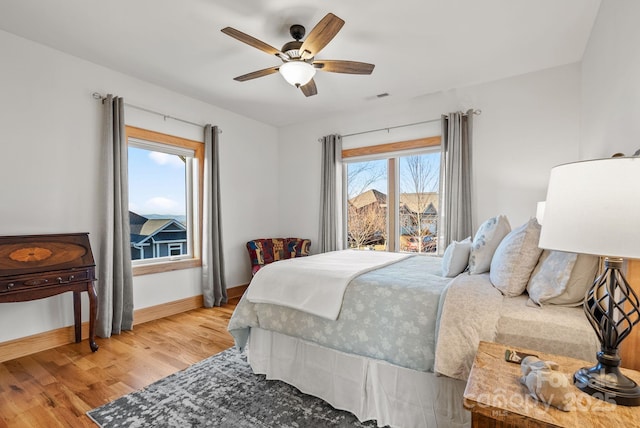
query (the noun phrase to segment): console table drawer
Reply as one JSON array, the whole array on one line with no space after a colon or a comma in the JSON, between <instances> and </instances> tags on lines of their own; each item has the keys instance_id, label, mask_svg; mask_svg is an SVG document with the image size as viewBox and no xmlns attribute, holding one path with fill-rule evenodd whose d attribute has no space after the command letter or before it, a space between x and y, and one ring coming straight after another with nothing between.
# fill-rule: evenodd
<instances>
[{"instance_id":1,"label":"console table drawer","mask_svg":"<svg viewBox=\"0 0 640 428\"><path fill-rule=\"evenodd\" d=\"M64 285L77 282L95 281L93 269L85 269L87 270L48 272L43 275L25 276L21 276L17 278L4 278L0 279L0 293L28 288L33 288L60 285Z\"/></svg>"}]
</instances>

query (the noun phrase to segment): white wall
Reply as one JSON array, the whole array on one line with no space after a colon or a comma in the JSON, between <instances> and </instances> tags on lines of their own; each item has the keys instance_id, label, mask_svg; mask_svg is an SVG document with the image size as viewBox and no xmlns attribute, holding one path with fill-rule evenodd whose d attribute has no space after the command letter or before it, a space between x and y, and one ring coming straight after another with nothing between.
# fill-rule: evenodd
<instances>
[{"instance_id":1,"label":"white wall","mask_svg":"<svg viewBox=\"0 0 640 428\"><path fill-rule=\"evenodd\" d=\"M619 152L631 155L640 148L640 27L637 22L640 15L640 3L636 0L603 0L583 58L582 72L581 158L585 159L607 157Z\"/></svg>"},{"instance_id":2,"label":"white wall","mask_svg":"<svg viewBox=\"0 0 640 428\"><path fill-rule=\"evenodd\" d=\"M278 231L278 218L277 129L96 65L0 31L0 50L3 54L0 81L0 235L82 232L89 232L95 258L100 245L97 241L101 183L99 179L101 122L101 104L90 96L94 91L124 96L125 102L198 123L211 123L222 128L220 156L223 235L227 283L229 287L248 283L250 276L249 260L244 245L247 240ZM50 330L73 324L71 293L37 301L0 304L0 323L11 327L0 330L0 342ZM177 272L136 277L134 297L137 309L200 294L199 268ZM129 108L125 112L128 124L202 141L202 129ZM83 320L88 320L87 299L83 295Z\"/></svg>"},{"instance_id":3,"label":"white wall","mask_svg":"<svg viewBox=\"0 0 640 428\"><path fill-rule=\"evenodd\" d=\"M340 113L330 118L310 123L302 123L280 129L281 188L280 199L281 211L280 234L309 237L317 243L321 157L319 137L333 133L346 134L433 119L444 113L472 108L481 109L483 114L474 117L473 142L474 228L488 217L501 213L507 214L514 228L535 215L536 203L545 198L549 172L553 165L576 160L578 156L580 73L579 63L565 66L528 74L495 82L467 87L417 98L408 103L394 104L393 97L372 101L371 108L361 112L350 114ZM379 144L381 140L398 141L416 137L415 132L405 129L396 129L386 132L369 134L373 144ZM357 145L361 145L363 136L359 136ZM344 146L351 144L346 137Z\"/></svg>"}]
</instances>

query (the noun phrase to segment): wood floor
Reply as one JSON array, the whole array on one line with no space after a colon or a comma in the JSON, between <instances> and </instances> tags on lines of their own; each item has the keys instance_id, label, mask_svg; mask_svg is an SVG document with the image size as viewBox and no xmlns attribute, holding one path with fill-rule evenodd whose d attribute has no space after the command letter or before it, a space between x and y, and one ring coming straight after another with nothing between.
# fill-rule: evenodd
<instances>
[{"instance_id":1,"label":"wood floor","mask_svg":"<svg viewBox=\"0 0 640 428\"><path fill-rule=\"evenodd\" d=\"M108 339L96 338L100 348L96 353L92 353L86 340L79 344L71 344L6 362L0 364L0 427L93 427L97 426L84 414L90 410L143 387L232 346L233 341L226 328L235 305L229 304L222 307L207 309L198 309L158 320L136 325L134 329Z\"/></svg>"}]
</instances>

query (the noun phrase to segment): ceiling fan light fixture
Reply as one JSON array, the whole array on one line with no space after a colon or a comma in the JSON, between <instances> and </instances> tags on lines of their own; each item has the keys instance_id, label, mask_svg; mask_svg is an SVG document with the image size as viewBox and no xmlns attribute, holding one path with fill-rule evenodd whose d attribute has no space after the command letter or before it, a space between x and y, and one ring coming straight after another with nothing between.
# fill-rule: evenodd
<instances>
[{"instance_id":1,"label":"ceiling fan light fixture","mask_svg":"<svg viewBox=\"0 0 640 428\"><path fill-rule=\"evenodd\" d=\"M302 61L291 61L283 63L279 68L279 71L286 81L292 85L298 87L306 85L314 76L316 72L315 68L312 64Z\"/></svg>"}]
</instances>

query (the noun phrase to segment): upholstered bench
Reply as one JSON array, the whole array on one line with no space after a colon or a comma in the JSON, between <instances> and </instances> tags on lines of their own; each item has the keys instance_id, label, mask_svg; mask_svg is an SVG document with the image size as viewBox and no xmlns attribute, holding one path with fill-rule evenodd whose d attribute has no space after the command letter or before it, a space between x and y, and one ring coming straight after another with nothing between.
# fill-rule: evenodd
<instances>
[{"instance_id":1,"label":"upholstered bench","mask_svg":"<svg viewBox=\"0 0 640 428\"><path fill-rule=\"evenodd\" d=\"M311 243L310 239L292 238L264 238L254 240L247 242L246 246L250 257L253 276L261 268L265 265L276 261L309 255L309 251Z\"/></svg>"}]
</instances>

